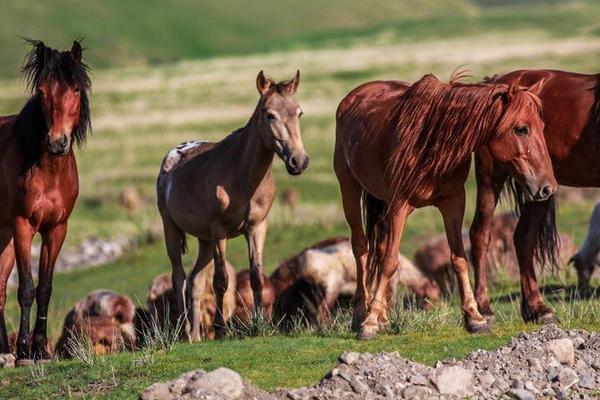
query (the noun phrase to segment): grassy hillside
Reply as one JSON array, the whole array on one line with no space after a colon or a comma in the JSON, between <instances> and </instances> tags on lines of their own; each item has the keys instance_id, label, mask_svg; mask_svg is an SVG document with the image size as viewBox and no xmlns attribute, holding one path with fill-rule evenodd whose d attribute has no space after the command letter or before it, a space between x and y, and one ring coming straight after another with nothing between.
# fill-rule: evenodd
<instances>
[{"instance_id":1,"label":"grassy hillside","mask_svg":"<svg viewBox=\"0 0 600 400\"><path fill-rule=\"evenodd\" d=\"M0 5L1 22L0 27L0 76L15 76L24 54L18 36L39 38L55 46L63 46L75 38L86 37L90 51L89 62L95 68L162 63L177 60L297 48L345 45L358 37L371 41L384 36L407 41L462 36L488 30L528 29L563 35L598 32L596 23L599 7L590 0L572 0L560 2L551 0L501 2L489 0L401 0L397 1L321 0L306 2L295 0L273 0L254 2L235 0L212 1L172 0L90 1L56 0L45 2L33 1L1 0Z\"/></svg>"}]
</instances>

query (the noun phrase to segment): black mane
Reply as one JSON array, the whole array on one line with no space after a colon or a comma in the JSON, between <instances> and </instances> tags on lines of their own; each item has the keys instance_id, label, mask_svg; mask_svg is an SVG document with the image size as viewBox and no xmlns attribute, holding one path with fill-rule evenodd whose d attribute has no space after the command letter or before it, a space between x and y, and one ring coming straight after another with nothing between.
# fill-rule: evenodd
<instances>
[{"instance_id":1,"label":"black mane","mask_svg":"<svg viewBox=\"0 0 600 400\"><path fill-rule=\"evenodd\" d=\"M73 129L72 137L77 146L82 146L86 139L87 134L91 129L91 120L88 95L91 89L91 81L88 73L89 69L87 65L81 61L76 61L70 51L59 51L48 47L41 41L30 39L25 39L32 47L31 51L27 54L21 71L26 82L31 97L18 115L15 124L15 133L17 137L18 146L24 156L23 170L27 170L38 163L41 152L41 144L45 137L47 127L45 122L41 105L41 98L38 92L39 86L43 81L57 81L66 83L73 87L78 87L80 91L80 113L78 125ZM79 42L75 41L74 45L80 46Z\"/></svg>"}]
</instances>

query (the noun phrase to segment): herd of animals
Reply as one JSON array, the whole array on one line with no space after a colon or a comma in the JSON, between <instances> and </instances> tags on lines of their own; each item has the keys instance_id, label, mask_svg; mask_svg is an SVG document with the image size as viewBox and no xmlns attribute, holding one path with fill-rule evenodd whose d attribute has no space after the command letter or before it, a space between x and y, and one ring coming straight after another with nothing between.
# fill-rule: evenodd
<instances>
[{"instance_id":1,"label":"herd of animals","mask_svg":"<svg viewBox=\"0 0 600 400\"><path fill-rule=\"evenodd\" d=\"M74 338L85 335L100 354L139 346L149 319L180 326L183 338L192 341L223 336L230 320L249 322L259 314L280 320L300 315L313 324L327 319L344 297L353 307L352 327L362 339L374 338L389 322L387 313L397 300L397 287L407 287L420 305L427 308L457 287L466 330L476 333L488 331L494 316L488 293L488 264L497 265L490 278L506 267L520 277L522 319L540 323L556 321L553 311L544 303L537 281L536 266L556 266L574 252L571 239L557 234L555 193L559 184L571 186L600 186L600 93L599 76L547 70L521 70L475 83L464 83L460 71L445 84L430 74L413 83L401 81L372 81L356 87L343 98L337 110L333 167L340 186L344 213L352 236L325 239L282 262L269 278L263 272L263 257L268 215L275 198L274 159L280 157L290 175L300 175L310 164L300 133L301 108L294 98L300 84L300 72L288 81L274 82L261 71L256 79L259 101L247 124L217 143L195 140L175 146L163 159L157 180L157 205L163 224L165 245L173 272L155 277L148 291L146 309L136 308L130 298L99 289L77 303L65 318L62 335L53 349L47 338L47 319L54 265L67 233L67 224L78 194L78 174L73 146L83 144L91 127L89 97L91 85L80 42L75 41L69 51L56 51L40 41L30 40L32 47L22 70L32 95L18 114L0 118L0 353L15 351L19 366L49 359L53 353L68 358ZM444 220L445 238L432 238L415 254L414 263L398 252L405 223L414 208L437 206ZM591 277L600 260L600 205L592 215L588 236L582 248L570 259L577 271L579 290L589 293ZM6 282L16 262L18 273L19 331L8 336L5 322ZM465 184L474 154L477 183L477 208L468 236L462 229L465 207ZM226 260L226 240L244 234L248 244L249 269L238 273ZM187 276L181 259L187 248L187 236L198 239L198 255L191 273ZM517 214L493 215L504 187L513 195ZM42 240L37 288L32 279L31 242L38 232ZM32 302L37 302L34 330L29 330ZM470 286L469 265L474 267L475 289Z\"/></svg>"}]
</instances>

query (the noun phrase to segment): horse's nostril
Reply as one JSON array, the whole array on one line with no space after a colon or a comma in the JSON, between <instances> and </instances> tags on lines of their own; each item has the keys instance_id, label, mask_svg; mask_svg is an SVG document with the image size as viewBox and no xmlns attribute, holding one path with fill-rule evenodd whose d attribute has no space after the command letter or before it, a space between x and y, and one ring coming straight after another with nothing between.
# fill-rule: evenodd
<instances>
[{"instance_id":1,"label":"horse's nostril","mask_svg":"<svg viewBox=\"0 0 600 400\"><path fill-rule=\"evenodd\" d=\"M295 157L291 156L289 159L289 163L290 167L295 168L297 168L297 161Z\"/></svg>"},{"instance_id":2,"label":"horse's nostril","mask_svg":"<svg viewBox=\"0 0 600 400\"><path fill-rule=\"evenodd\" d=\"M308 167L309 163L309 158L307 155L304 160L304 162L302 168L305 169Z\"/></svg>"},{"instance_id":3,"label":"horse's nostril","mask_svg":"<svg viewBox=\"0 0 600 400\"><path fill-rule=\"evenodd\" d=\"M64 133L60 140L59 144L64 147L65 146L67 145L68 139L66 135Z\"/></svg>"},{"instance_id":4,"label":"horse's nostril","mask_svg":"<svg viewBox=\"0 0 600 400\"><path fill-rule=\"evenodd\" d=\"M542 189L542 194L544 197L548 197L552 194L552 190L551 186L544 186Z\"/></svg>"}]
</instances>

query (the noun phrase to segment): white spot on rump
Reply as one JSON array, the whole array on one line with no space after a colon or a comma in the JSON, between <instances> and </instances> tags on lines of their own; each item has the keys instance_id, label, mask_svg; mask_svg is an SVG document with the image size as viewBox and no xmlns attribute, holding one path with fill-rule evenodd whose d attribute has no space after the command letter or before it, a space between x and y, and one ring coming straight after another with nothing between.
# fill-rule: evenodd
<instances>
[{"instance_id":1,"label":"white spot on rump","mask_svg":"<svg viewBox=\"0 0 600 400\"><path fill-rule=\"evenodd\" d=\"M207 141L201 140L196 140L194 141L188 141L180 144L175 147L168 152L163 162L162 169L163 173L169 173L185 156L189 152Z\"/></svg>"}]
</instances>

